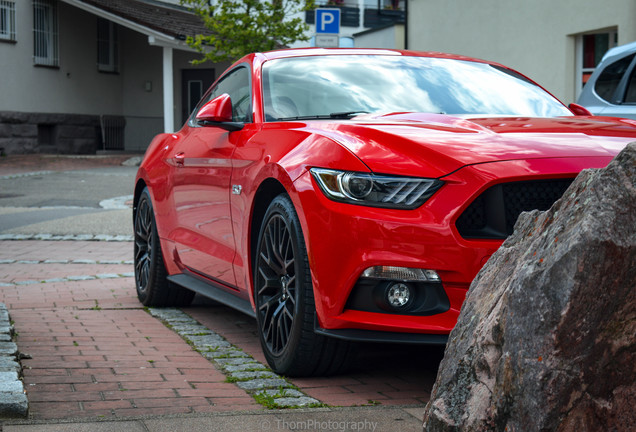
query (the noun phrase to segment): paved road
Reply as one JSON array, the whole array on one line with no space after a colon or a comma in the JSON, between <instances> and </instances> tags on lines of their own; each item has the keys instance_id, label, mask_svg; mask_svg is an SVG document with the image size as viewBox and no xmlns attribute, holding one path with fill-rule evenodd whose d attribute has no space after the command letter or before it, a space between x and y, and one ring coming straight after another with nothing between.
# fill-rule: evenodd
<instances>
[{"instance_id":1,"label":"paved road","mask_svg":"<svg viewBox=\"0 0 636 432\"><path fill-rule=\"evenodd\" d=\"M40 234L63 235L75 234L112 235L131 235L132 227L130 203L136 170L136 166L109 166L107 167L68 171L35 171L4 176L0 170L0 234L20 234L29 235Z\"/></svg>"}]
</instances>

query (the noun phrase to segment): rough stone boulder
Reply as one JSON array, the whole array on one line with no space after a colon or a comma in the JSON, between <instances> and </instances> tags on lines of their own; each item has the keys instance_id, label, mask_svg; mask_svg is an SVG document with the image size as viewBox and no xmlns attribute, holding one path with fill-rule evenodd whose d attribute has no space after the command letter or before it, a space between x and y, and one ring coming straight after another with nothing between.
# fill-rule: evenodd
<instances>
[{"instance_id":1,"label":"rough stone boulder","mask_svg":"<svg viewBox=\"0 0 636 432\"><path fill-rule=\"evenodd\" d=\"M513 233L487 263L472 284L457 324L451 335L424 418L424 430L429 431L636 431L636 143L631 143L604 169L583 171L560 200L545 212L536 211L522 214Z\"/></svg>"}]
</instances>

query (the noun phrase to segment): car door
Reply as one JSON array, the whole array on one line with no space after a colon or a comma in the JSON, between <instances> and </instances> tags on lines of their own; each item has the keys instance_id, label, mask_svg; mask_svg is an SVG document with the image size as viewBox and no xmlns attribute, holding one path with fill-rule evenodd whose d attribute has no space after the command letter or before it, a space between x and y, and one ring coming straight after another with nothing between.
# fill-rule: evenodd
<instances>
[{"instance_id":1,"label":"car door","mask_svg":"<svg viewBox=\"0 0 636 432\"><path fill-rule=\"evenodd\" d=\"M177 222L174 238L177 248L178 260L192 272L221 283L231 288L235 288L236 284L232 265L236 250L230 211L230 185L232 170L232 156L243 135L242 131L229 131L217 126L200 126L193 117L189 122L188 130L183 138L174 148L174 157L175 163L173 196L176 210ZM205 96L195 111L199 110L207 102L224 93L229 94L232 101L233 121L240 122L251 122L249 68L240 66L229 73Z\"/></svg>"}]
</instances>

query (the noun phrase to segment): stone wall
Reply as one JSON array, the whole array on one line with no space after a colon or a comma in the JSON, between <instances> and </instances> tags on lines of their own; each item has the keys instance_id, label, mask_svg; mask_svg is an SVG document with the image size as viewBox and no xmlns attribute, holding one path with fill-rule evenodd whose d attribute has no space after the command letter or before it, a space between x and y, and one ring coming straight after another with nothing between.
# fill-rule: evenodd
<instances>
[{"instance_id":1,"label":"stone wall","mask_svg":"<svg viewBox=\"0 0 636 432\"><path fill-rule=\"evenodd\" d=\"M96 115L33 113L28 113L5 111L0 111L0 150L7 154L49 153L62 154L94 154L103 147L101 136L100 117Z\"/></svg>"}]
</instances>

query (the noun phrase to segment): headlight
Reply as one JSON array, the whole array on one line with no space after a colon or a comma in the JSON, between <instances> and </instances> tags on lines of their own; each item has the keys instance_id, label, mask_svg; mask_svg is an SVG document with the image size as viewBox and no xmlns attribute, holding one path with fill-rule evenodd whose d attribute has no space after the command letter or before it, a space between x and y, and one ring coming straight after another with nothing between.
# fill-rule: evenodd
<instances>
[{"instance_id":1,"label":"headlight","mask_svg":"<svg viewBox=\"0 0 636 432\"><path fill-rule=\"evenodd\" d=\"M419 207L428 199L443 185L443 181L436 179L404 177L355 172L341 171L318 168L313 168L309 170L327 197L335 201L368 206L402 209L413 209Z\"/></svg>"}]
</instances>

